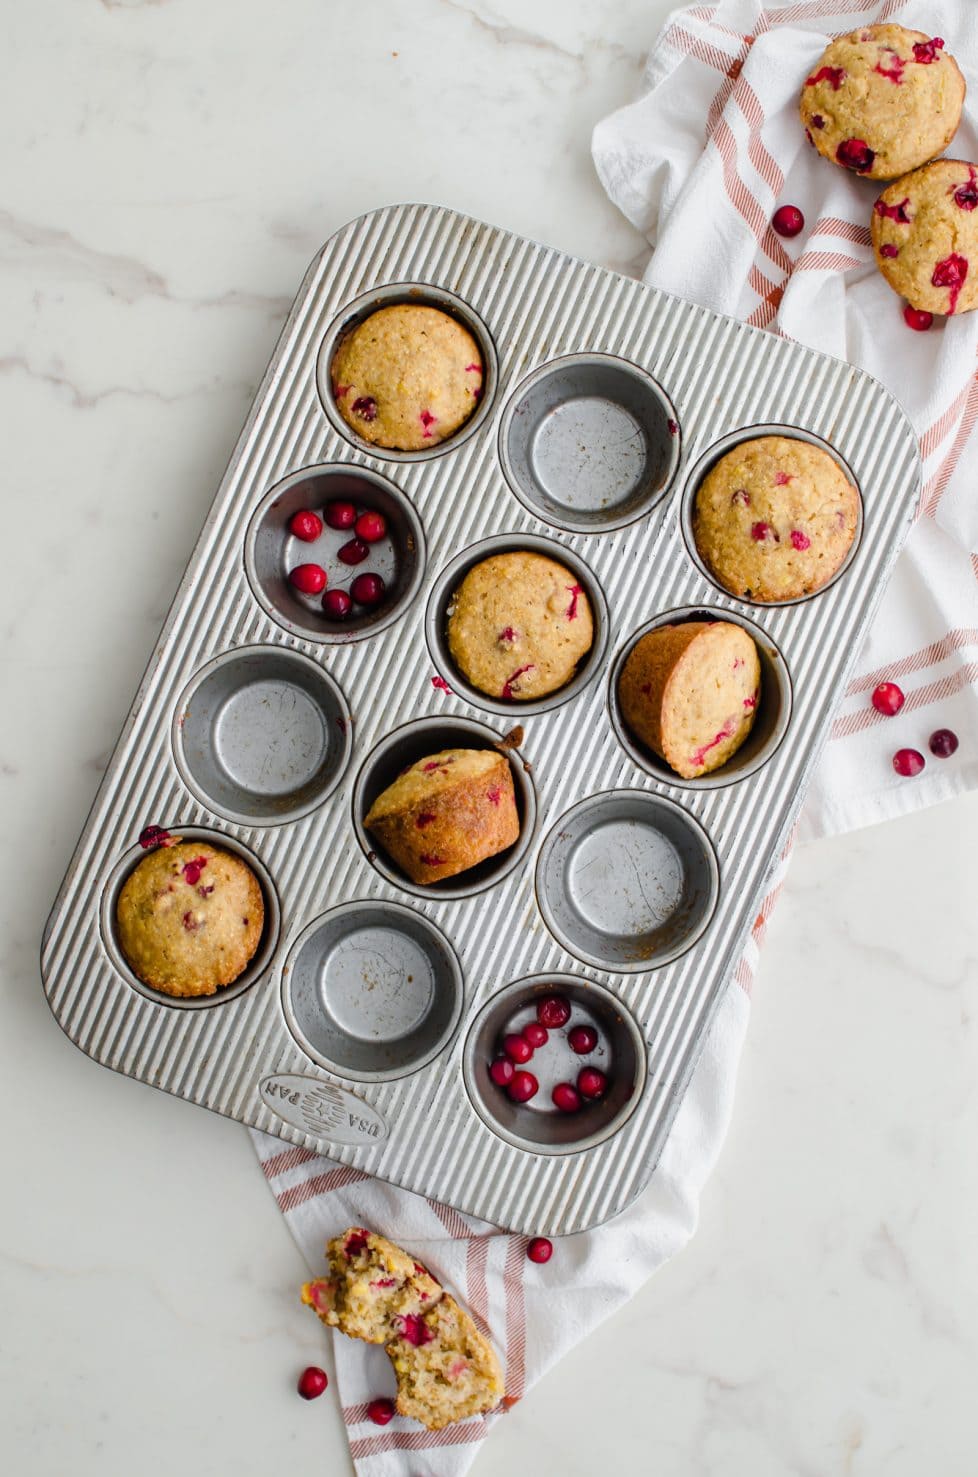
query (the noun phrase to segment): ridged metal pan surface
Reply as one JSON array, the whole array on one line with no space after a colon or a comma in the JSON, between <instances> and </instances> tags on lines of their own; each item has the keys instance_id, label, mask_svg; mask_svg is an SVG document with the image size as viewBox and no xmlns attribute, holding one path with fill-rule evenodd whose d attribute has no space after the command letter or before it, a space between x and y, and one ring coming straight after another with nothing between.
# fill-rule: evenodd
<instances>
[{"instance_id":1,"label":"ridged metal pan surface","mask_svg":"<svg viewBox=\"0 0 978 1477\"><path fill-rule=\"evenodd\" d=\"M919 456L911 425L889 393L858 369L439 206L386 207L351 222L327 242L305 277L151 659L46 927L41 965L55 1018L77 1046L105 1066L508 1228L557 1235L594 1225L622 1210L647 1183L804 791L919 497ZM849 564L827 590L793 605L764 606L734 599L714 585L688 545L690 475L720 442L760 427L816 439L843 460L862 493L862 528ZM602 613L599 657L563 701L511 712L453 685L431 600L445 596L444 571L474 546L517 547L521 538L574 561L590 581ZM258 862L269 917L257 960L240 983L188 1009L138 985L113 939L113 902L148 823L228 842ZM729 614L759 634L776 709L745 760L707 784L681 783L624 735L609 681L625 646L671 611ZM489 744L519 724L525 732L511 756L525 826L518 858L443 889L407 888L361 838L354 803L399 750L458 735ZM463 316L481 340L487 367L485 397L463 432L430 452L399 457L358 444L329 403L328 354L343 325L382 302L426 300ZM398 575L396 614L349 632L322 631L281 593L268 563L268 520L303 502L308 468L315 487L366 470L370 497L403 525L411 556ZM519 1023L550 977L605 1031L621 1079L607 1108L576 1132L502 1107L495 1118L479 1052L485 1033ZM381 961L366 1021L358 1026L357 972L368 955ZM252 797L264 743L279 764L257 802ZM327 1020L315 984L327 968L341 983ZM581 443L585 469L566 466L567 428ZM255 702L254 681L284 716L278 720ZM530 437L518 418L524 409L547 428ZM630 424L646 439L628 446Z\"/></svg>"}]
</instances>

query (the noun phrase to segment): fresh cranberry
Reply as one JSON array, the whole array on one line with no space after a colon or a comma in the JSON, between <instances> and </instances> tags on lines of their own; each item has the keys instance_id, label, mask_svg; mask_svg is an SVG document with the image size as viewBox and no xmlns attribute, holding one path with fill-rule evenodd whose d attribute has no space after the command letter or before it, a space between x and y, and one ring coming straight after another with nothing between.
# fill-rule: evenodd
<instances>
[{"instance_id":1,"label":"fresh cranberry","mask_svg":"<svg viewBox=\"0 0 978 1477\"><path fill-rule=\"evenodd\" d=\"M751 529L751 536L754 541L762 542L771 539L776 542L779 542L778 536L771 526L771 525L764 521L757 521L752 524Z\"/></svg>"},{"instance_id":2,"label":"fresh cranberry","mask_svg":"<svg viewBox=\"0 0 978 1477\"><path fill-rule=\"evenodd\" d=\"M530 1022L523 1029L521 1034L525 1041L534 1049L542 1048L547 1043L549 1036L548 1029L536 1022Z\"/></svg>"},{"instance_id":3,"label":"fresh cranberry","mask_svg":"<svg viewBox=\"0 0 978 1477\"><path fill-rule=\"evenodd\" d=\"M956 310L958 298L968 273L968 259L953 251L949 256L937 262L931 278L931 283L936 287L947 287L949 291L948 315L953 315Z\"/></svg>"},{"instance_id":4,"label":"fresh cranberry","mask_svg":"<svg viewBox=\"0 0 978 1477\"><path fill-rule=\"evenodd\" d=\"M818 130L824 129L825 125L825 121L821 114L816 114L812 116L811 121L812 126ZM810 133L809 136L809 141L812 142Z\"/></svg>"},{"instance_id":5,"label":"fresh cranberry","mask_svg":"<svg viewBox=\"0 0 978 1477\"><path fill-rule=\"evenodd\" d=\"M546 1237L535 1237L529 1241L526 1252L528 1259L537 1264L544 1264L550 1260L553 1252L553 1243Z\"/></svg>"},{"instance_id":6,"label":"fresh cranberry","mask_svg":"<svg viewBox=\"0 0 978 1477\"><path fill-rule=\"evenodd\" d=\"M334 500L327 503L324 509L324 518L327 526L335 530L345 530L354 526L357 518L356 507L351 503L340 500Z\"/></svg>"},{"instance_id":7,"label":"fresh cranberry","mask_svg":"<svg viewBox=\"0 0 978 1477\"><path fill-rule=\"evenodd\" d=\"M346 565L353 566L361 563L369 556L369 548L360 538L353 538L339 549L337 557Z\"/></svg>"},{"instance_id":8,"label":"fresh cranberry","mask_svg":"<svg viewBox=\"0 0 978 1477\"><path fill-rule=\"evenodd\" d=\"M426 439L432 438L433 434L429 428L436 423L437 419L428 409L423 409L420 414L419 418L423 427L423 438Z\"/></svg>"},{"instance_id":9,"label":"fresh cranberry","mask_svg":"<svg viewBox=\"0 0 978 1477\"><path fill-rule=\"evenodd\" d=\"M801 530L795 529L791 531L790 540L793 548L797 551L806 551L810 546L810 538Z\"/></svg>"},{"instance_id":10,"label":"fresh cranberry","mask_svg":"<svg viewBox=\"0 0 978 1477\"><path fill-rule=\"evenodd\" d=\"M930 751L937 757L944 758L952 757L960 744L956 734L951 729L939 729L930 735L929 744Z\"/></svg>"},{"instance_id":11,"label":"fresh cranberry","mask_svg":"<svg viewBox=\"0 0 978 1477\"><path fill-rule=\"evenodd\" d=\"M358 604L365 607L374 607L382 602L386 594L386 584L382 577L375 573L362 573L354 578L351 584L350 592L354 601Z\"/></svg>"},{"instance_id":12,"label":"fresh cranberry","mask_svg":"<svg viewBox=\"0 0 978 1477\"><path fill-rule=\"evenodd\" d=\"M298 1393L306 1400L316 1399L324 1393L328 1384L328 1378L325 1372L321 1368L310 1366L305 1369L300 1376L297 1385Z\"/></svg>"},{"instance_id":13,"label":"fresh cranberry","mask_svg":"<svg viewBox=\"0 0 978 1477\"><path fill-rule=\"evenodd\" d=\"M515 1102L524 1103L533 1098L539 1090L539 1083L533 1074L527 1071L520 1070L515 1072L513 1078L507 1088L508 1097Z\"/></svg>"},{"instance_id":14,"label":"fresh cranberry","mask_svg":"<svg viewBox=\"0 0 978 1477\"><path fill-rule=\"evenodd\" d=\"M592 1027L583 1025L573 1028L568 1034L568 1043L573 1051L578 1054L588 1054L596 1048L598 1038L597 1033Z\"/></svg>"},{"instance_id":15,"label":"fresh cranberry","mask_svg":"<svg viewBox=\"0 0 978 1477\"><path fill-rule=\"evenodd\" d=\"M353 602L349 594L342 589L334 588L326 591L322 600L322 607L327 617L332 620L343 621L349 617L353 607Z\"/></svg>"},{"instance_id":16,"label":"fresh cranberry","mask_svg":"<svg viewBox=\"0 0 978 1477\"><path fill-rule=\"evenodd\" d=\"M912 47L915 61L920 64L928 65L938 60L938 53L944 46L943 38L935 37L927 41L920 43L914 43Z\"/></svg>"},{"instance_id":17,"label":"fresh cranberry","mask_svg":"<svg viewBox=\"0 0 978 1477\"><path fill-rule=\"evenodd\" d=\"M536 1013L538 1022L549 1029L559 1029L566 1024L570 1017L571 1009L569 1004L565 997L556 994L545 997L537 1002Z\"/></svg>"},{"instance_id":18,"label":"fresh cranberry","mask_svg":"<svg viewBox=\"0 0 978 1477\"><path fill-rule=\"evenodd\" d=\"M554 1087L551 1094L552 1101L559 1111L563 1113L575 1113L581 1108L581 1098L577 1090L571 1083L561 1082Z\"/></svg>"},{"instance_id":19,"label":"fresh cranberry","mask_svg":"<svg viewBox=\"0 0 978 1477\"><path fill-rule=\"evenodd\" d=\"M841 141L836 152L836 157L839 163L855 172L864 173L871 168L875 159L875 152L861 139L852 138Z\"/></svg>"},{"instance_id":20,"label":"fresh cranberry","mask_svg":"<svg viewBox=\"0 0 978 1477\"><path fill-rule=\"evenodd\" d=\"M872 691L871 700L874 709L885 716L895 716L903 706L905 701L905 695L896 683L889 682L882 682Z\"/></svg>"},{"instance_id":21,"label":"fresh cranberry","mask_svg":"<svg viewBox=\"0 0 978 1477\"><path fill-rule=\"evenodd\" d=\"M507 1087L511 1082L515 1074L515 1068L511 1059L506 1056L499 1056L491 1064L489 1068L489 1075L494 1084L500 1087Z\"/></svg>"},{"instance_id":22,"label":"fresh cranberry","mask_svg":"<svg viewBox=\"0 0 978 1477\"><path fill-rule=\"evenodd\" d=\"M371 422L377 418L377 403L373 396L363 396L354 400L351 407L352 412L367 422Z\"/></svg>"},{"instance_id":23,"label":"fresh cranberry","mask_svg":"<svg viewBox=\"0 0 978 1477\"><path fill-rule=\"evenodd\" d=\"M902 748L895 753L892 761L894 770L903 777L912 777L917 775L925 768L925 761L923 756L919 751L908 748Z\"/></svg>"},{"instance_id":24,"label":"fresh cranberry","mask_svg":"<svg viewBox=\"0 0 978 1477\"><path fill-rule=\"evenodd\" d=\"M880 255L887 259L891 259L896 258L899 254L899 249L896 245L889 243L885 243L880 248Z\"/></svg>"},{"instance_id":25,"label":"fresh cranberry","mask_svg":"<svg viewBox=\"0 0 978 1477\"><path fill-rule=\"evenodd\" d=\"M524 1064L530 1060L533 1055L534 1047L521 1035L512 1032L504 1037L502 1043L503 1051L514 1063Z\"/></svg>"},{"instance_id":26,"label":"fresh cranberry","mask_svg":"<svg viewBox=\"0 0 978 1477\"><path fill-rule=\"evenodd\" d=\"M583 1098L594 1101L600 1099L605 1095L608 1085L608 1079L605 1073L594 1067L584 1067L577 1077L577 1088Z\"/></svg>"},{"instance_id":27,"label":"fresh cranberry","mask_svg":"<svg viewBox=\"0 0 978 1477\"><path fill-rule=\"evenodd\" d=\"M325 571L321 566L311 563L307 563L294 567L289 574L289 579L292 585L303 594L316 595L322 592L327 583L327 576Z\"/></svg>"},{"instance_id":28,"label":"fresh cranberry","mask_svg":"<svg viewBox=\"0 0 978 1477\"><path fill-rule=\"evenodd\" d=\"M355 532L358 537L368 544L379 542L386 536L387 526L384 517L376 511L368 510L358 517L355 524Z\"/></svg>"},{"instance_id":29,"label":"fresh cranberry","mask_svg":"<svg viewBox=\"0 0 978 1477\"><path fill-rule=\"evenodd\" d=\"M774 212L771 223L773 228L777 234L785 238L795 238L803 229L805 224L804 215L798 207L791 205L783 205Z\"/></svg>"},{"instance_id":30,"label":"fresh cranberry","mask_svg":"<svg viewBox=\"0 0 978 1477\"><path fill-rule=\"evenodd\" d=\"M432 687L448 695L452 695L452 690L446 680L441 675L436 675L431 678L431 683Z\"/></svg>"},{"instance_id":31,"label":"fresh cranberry","mask_svg":"<svg viewBox=\"0 0 978 1477\"><path fill-rule=\"evenodd\" d=\"M299 539L306 542L312 542L319 538L323 529L323 522L314 512L307 510L299 510L292 517L289 524L290 532Z\"/></svg>"},{"instance_id":32,"label":"fresh cranberry","mask_svg":"<svg viewBox=\"0 0 978 1477\"><path fill-rule=\"evenodd\" d=\"M387 1426L395 1414L395 1404L390 1398L377 1398L368 1403L367 1414L371 1422L379 1426Z\"/></svg>"},{"instance_id":33,"label":"fresh cranberry","mask_svg":"<svg viewBox=\"0 0 978 1477\"><path fill-rule=\"evenodd\" d=\"M930 311L917 309L907 304L903 310L904 320L908 327L919 332L928 331L932 326L935 317Z\"/></svg>"}]
</instances>

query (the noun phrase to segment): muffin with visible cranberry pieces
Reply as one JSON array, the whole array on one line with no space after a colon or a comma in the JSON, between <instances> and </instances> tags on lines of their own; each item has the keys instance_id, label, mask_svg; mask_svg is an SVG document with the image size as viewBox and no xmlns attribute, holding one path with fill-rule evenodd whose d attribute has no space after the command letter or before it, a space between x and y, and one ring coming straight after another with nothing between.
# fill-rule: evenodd
<instances>
[{"instance_id":1,"label":"muffin with visible cranberry pieces","mask_svg":"<svg viewBox=\"0 0 978 1477\"><path fill-rule=\"evenodd\" d=\"M119 942L124 956L138 978L152 988L175 997L209 996L241 976L258 948L263 929L264 907L262 892L254 873L239 856L203 842L178 840L174 844L149 852L129 875L120 893L116 909Z\"/></svg>"},{"instance_id":2,"label":"muffin with visible cranberry pieces","mask_svg":"<svg viewBox=\"0 0 978 1477\"><path fill-rule=\"evenodd\" d=\"M978 165L964 161L941 159L892 182L876 201L871 223L872 241L877 264L887 283L916 309L949 315L978 309Z\"/></svg>"},{"instance_id":3,"label":"muffin with visible cranberry pieces","mask_svg":"<svg viewBox=\"0 0 978 1477\"><path fill-rule=\"evenodd\" d=\"M398 1336L386 1346L397 1380L396 1411L434 1431L450 1424L494 1409L506 1394L501 1367L493 1347L479 1331L470 1315L447 1293L421 1318L400 1320Z\"/></svg>"},{"instance_id":4,"label":"muffin with visible cranberry pieces","mask_svg":"<svg viewBox=\"0 0 978 1477\"><path fill-rule=\"evenodd\" d=\"M448 749L425 757L408 767L372 804L363 823L387 853L415 883L430 884L465 871L513 845L519 839L520 826L510 761L494 749Z\"/></svg>"},{"instance_id":5,"label":"muffin with visible cranberry pieces","mask_svg":"<svg viewBox=\"0 0 978 1477\"><path fill-rule=\"evenodd\" d=\"M625 662L619 679L619 699L626 724L633 734L683 778L697 778L724 765L747 739L753 725L760 696L761 669L756 645L748 632L735 623L722 621L692 621L657 627L638 640Z\"/></svg>"},{"instance_id":6,"label":"muffin with visible cranberry pieces","mask_svg":"<svg viewBox=\"0 0 978 1477\"><path fill-rule=\"evenodd\" d=\"M424 304L397 304L375 311L344 334L334 354L330 374L334 402L341 417L361 439L379 447L404 451L431 449L455 433L471 417L482 395L484 368L478 344L467 328L450 314Z\"/></svg>"},{"instance_id":7,"label":"muffin with visible cranberry pieces","mask_svg":"<svg viewBox=\"0 0 978 1477\"><path fill-rule=\"evenodd\" d=\"M501 1368L493 1347L469 1315L411 1255L382 1236L354 1226L327 1244L328 1277L314 1279L302 1287L301 1298L326 1324L349 1336L385 1346L398 1383L396 1411L434 1430L494 1408L506 1393Z\"/></svg>"},{"instance_id":8,"label":"muffin with visible cranberry pieces","mask_svg":"<svg viewBox=\"0 0 978 1477\"><path fill-rule=\"evenodd\" d=\"M715 462L696 492L692 531L701 558L719 583L733 595L763 603L790 601L818 591L832 579L846 559L855 538L859 516L859 494L837 461L826 451L802 439L774 435L755 438L740 443Z\"/></svg>"},{"instance_id":9,"label":"muffin with visible cranberry pieces","mask_svg":"<svg viewBox=\"0 0 978 1477\"><path fill-rule=\"evenodd\" d=\"M827 159L871 179L892 179L929 161L942 152L959 126L966 83L953 57L945 50L943 39L891 23L864 27L831 41L805 81L800 98L800 116L812 145Z\"/></svg>"},{"instance_id":10,"label":"muffin with visible cranberry pieces","mask_svg":"<svg viewBox=\"0 0 978 1477\"><path fill-rule=\"evenodd\" d=\"M507 700L528 701L555 692L567 684L592 645L594 630L590 601L573 572L560 562L532 551L514 551L491 556L471 568L449 602L447 634L450 653L463 676L482 693Z\"/></svg>"},{"instance_id":11,"label":"muffin with visible cranberry pieces","mask_svg":"<svg viewBox=\"0 0 978 1477\"><path fill-rule=\"evenodd\" d=\"M355 1226L327 1243L325 1255L330 1275L314 1279L302 1286L301 1301L312 1308L324 1323L351 1337L377 1344L388 1343L399 1318L420 1316L442 1296L442 1288L422 1265L385 1237Z\"/></svg>"}]
</instances>

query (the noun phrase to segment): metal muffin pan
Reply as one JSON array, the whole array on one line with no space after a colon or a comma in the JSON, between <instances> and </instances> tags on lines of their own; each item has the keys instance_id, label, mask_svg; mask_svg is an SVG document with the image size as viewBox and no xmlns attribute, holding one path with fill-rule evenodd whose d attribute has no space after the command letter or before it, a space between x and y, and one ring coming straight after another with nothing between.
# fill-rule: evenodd
<instances>
[{"instance_id":1,"label":"metal muffin pan","mask_svg":"<svg viewBox=\"0 0 978 1477\"><path fill-rule=\"evenodd\" d=\"M555 1235L594 1225L623 1209L648 1181L791 824L919 498L919 453L908 419L880 384L853 367L438 206L394 206L358 218L328 241L305 277L158 642L47 924L41 966L52 1011L72 1041L103 1065L506 1227ZM735 440L775 429L824 443L848 468L862 495L862 533L839 577L813 598L776 607L740 602L715 587L690 545L690 502L708 465ZM266 895L266 930L257 956L240 982L189 1009L138 984L115 942L114 904L149 823L227 845L252 860ZM651 625L705 613L743 623L761 644L763 687L756 740L713 778L683 783L635 742L620 723L613 683L630 644ZM445 599L479 550L522 543L580 569L595 608L596 647L552 703L499 703L466 687L451 665L444 638ZM485 358L485 394L469 422L452 438L424 453L389 453L360 443L330 403L329 366L340 334L375 306L421 300L457 314L475 333ZM502 747L512 767L522 822L518 845L475 870L427 889L414 886L376 849L361 823L374 793L413 757L458 743ZM287 586L289 515L333 495L385 510L391 522L389 603L357 626L338 627ZM494 1090L485 1073L500 1030L531 1015L536 994L557 987L600 1029L613 1084L605 1101L558 1119L544 1096L519 1109ZM554 1042L534 1058L542 1076L562 1069Z\"/></svg>"}]
</instances>

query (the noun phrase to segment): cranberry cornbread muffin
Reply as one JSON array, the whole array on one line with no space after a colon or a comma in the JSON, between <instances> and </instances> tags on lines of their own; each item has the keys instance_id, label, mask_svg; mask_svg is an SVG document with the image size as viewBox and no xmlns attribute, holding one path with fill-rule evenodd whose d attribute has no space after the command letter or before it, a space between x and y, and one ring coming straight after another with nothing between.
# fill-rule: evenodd
<instances>
[{"instance_id":1,"label":"cranberry cornbread muffin","mask_svg":"<svg viewBox=\"0 0 978 1477\"><path fill-rule=\"evenodd\" d=\"M838 571L852 546L858 526L859 494L838 463L824 450L803 440L782 436L763 436L739 443L715 463L696 492L692 529L699 555L720 584L732 594L761 603L787 601L819 591Z\"/></svg>"},{"instance_id":2,"label":"cranberry cornbread muffin","mask_svg":"<svg viewBox=\"0 0 978 1477\"><path fill-rule=\"evenodd\" d=\"M631 732L683 778L696 778L720 768L742 745L752 729L760 695L761 668L756 646L750 635L737 624L721 621L693 621L683 624L662 626L642 636L630 653L621 672L618 691L622 714Z\"/></svg>"},{"instance_id":3,"label":"cranberry cornbread muffin","mask_svg":"<svg viewBox=\"0 0 978 1477\"><path fill-rule=\"evenodd\" d=\"M311 1307L325 1324L338 1328L346 1335L377 1344L388 1342L399 1318L416 1317L423 1313L442 1296L442 1289L426 1269L387 1239L362 1228L353 1228L327 1243L325 1256L329 1269L329 1277L313 1279L302 1287L302 1302Z\"/></svg>"},{"instance_id":4,"label":"cranberry cornbread muffin","mask_svg":"<svg viewBox=\"0 0 978 1477\"><path fill-rule=\"evenodd\" d=\"M520 828L510 761L493 749L449 749L427 756L408 767L372 804L363 822L389 855L416 883L427 884L459 874L516 843Z\"/></svg>"},{"instance_id":5,"label":"cranberry cornbread muffin","mask_svg":"<svg viewBox=\"0 0 978 1477\"><path fill-rule=\"evenodd\" d=\"M257 950L265 921L262 891L254 873L240 857L201 841L180 841L152 851L140 861L123 886L117 904L118 937L123 954L138 978L154 989L176 997L206 996L233 982L244 971Z\"/></svg>"},{"instance_id":6,"label":"cranberry cornbread muffin","mask_svg":"<svg viewBox=\"0 0 978 1477\"><path fill-rule=\"evenodd\" d=\"M379 309L348 331L340 341L331 366L332 393L340 416L361 439L379 447L415 452L433 447L457 431L474 412L483 391L483 365L479 348L469 329L448 313L422 304L399 304Z\"/></svg>"},{"instance_id":7,"label":"cranberry cornbread muffin","mask_svg":"<svg viewBox=\"0 0 978 1477\"><path fill-rule=\"evenodd\" d=\"M310 1280L301 1290L302 1303L313 1308L323 1322L349 1336L385 1346L398 1382L397 1411L434 1430L495 1407L506 1392L496 1353L469 1316L420 1263L385 1238L355 1226L329 1242L326 1251L330 1277Z\"/></svg>"},{"instance_id":8,"label":"cranberry cornbread muffin","mask_svg":"<svg viewBox=\"0 0 978 1477\"><path fill-rule=\"evenodd\" d=\"M944 151L959 125L966 83L953 57L944 49L944 41L894 23L863 27L831 42L806 80L801 93L800 116L810 140L824 158L872 179L892 179L927 162Z\"/></svg>"},{"instance_id":9,"label":"cranberry cornbread muffin","mask_svg":"<svg viewBox=\"0 0 978 1477\"><path fill-rule=\"evenodd\" d=\"M399 1320L399 1335L386 1346L397 1380L396 1411L434 1430L495 1408L506 1392L500 1363L490 1343L479 1332L472 1319L448 1293L420 1318Z\"/></svg>"},{"instance_id":10,"label":"cranberry cornbread muffin","mask_svg":"<svg viewBox=\"0 0 978 1477\"><path fill-rule=\"evenodd\" d=\"M965 161L941 159L902 177L889 186L876 200L870 228L877 265L888 284L916 309L950 315L978 308L978 166Z\"/></svg>"},{"instance_id":11,"label":"cranberry cornbread muffin","mask_svg":"<svg viewBox=\"0 0 978 1477\"><path fill-rule=\"evenodd\" d=\"M561 563L535 552L517 551L492 556L473 566L453 595L448 608L447 634L450 653L463 676L480 691L497 698L526 701L547 695L568 684L593 642L593 620L589 599L572 572Z\"/></svg>"}]
</instances>

